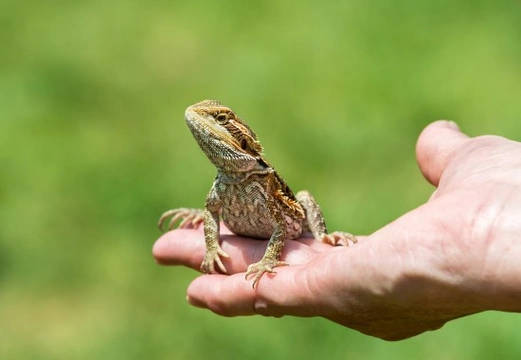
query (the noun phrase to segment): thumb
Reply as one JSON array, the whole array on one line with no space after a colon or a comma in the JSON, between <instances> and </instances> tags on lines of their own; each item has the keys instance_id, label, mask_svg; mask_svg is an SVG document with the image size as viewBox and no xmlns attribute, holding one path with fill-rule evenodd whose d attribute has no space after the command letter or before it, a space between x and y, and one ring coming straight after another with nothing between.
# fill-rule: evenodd
<instances>
[{"instance_id":1,"label":"thumb","mask_svg":"<svg viewBox=\"0 0 521 360\"><path fill-rule=\"evenodd\" d=\"M456 123L452 121L440 120L429 124L422 132L419 137L416 147L417 162L425 178L432 184L437 186L443 172L453 156L455 150L464 143L468 136L462 133Z\"/></svg>"}]
</instances>

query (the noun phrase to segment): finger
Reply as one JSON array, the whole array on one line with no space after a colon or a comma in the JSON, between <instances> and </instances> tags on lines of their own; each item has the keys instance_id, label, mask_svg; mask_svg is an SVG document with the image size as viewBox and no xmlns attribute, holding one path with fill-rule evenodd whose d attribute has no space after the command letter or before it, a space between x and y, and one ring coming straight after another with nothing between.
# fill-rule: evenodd
<instances>
[{"instance_id":1,"label":"finger","mask_svg":"<svg viewBox=\"0 0 521 360\"><path fill-rule=\"evenodd\" d=\"M254 296L255 293L250 282L245 280L243 273L228 276L219 274L203 275L195 279L189 286L187 290L187 300L191 305L202 308L207 308L215 313L225 316L250 315L254 314L253 310Z\"/></svg>"},{"instance_id":2,"label":"finger","mask_svg":"<svg viewBox=\"0 0 521 360\"><path fill-rule=\"evenodd\" d=\"M168 232L159 238L154 245L152 251L154 257L159 264L166 265L184 265L198 270L206 252L203 232L199 230L187 229L179 229L174 231ZM228 274L231 274L245 271L248 265L261 259L266 249L267 241L241 237L229 234L221 234L221 248L231 257L228 259L222 259ZM332 247L311 238L302 238L297 241L290 240L286 241L281 258L291 264L300 264L308 262L319 252L326 251Z\"/></svg>"},{"instance_id":3,"label":"finger","mask_svg":"<svg viewBox=\"0 0 521 360\"><path fill-rule=\"evenodd\" d=\"M187 289L187 300L191 305L208 309L220 315L229 316L249 315L258 314L279 317L284 315L317 316L321 308L316 302L321 298L315 295L307 285L306 279L308 272L305 265L296 265L276 268L276 273L268 273L263 275L253 290L251 281L244 280L244 272L230 276L222 275L203 275L194 280Z\"/></svg>"},{"instance_id":4,"label":"finger","mask_svg":"<svg viewBox=\"0 0 521 360\"><path fill-rule=\"evenodd\" d=\"M277 268L274 274L267 273L261 277L254 290L251 285L251 281L245 281L243 273L230 276L220 275L203 275L194 280L189 286L187 292L187 299L190 304L199 307L206 308L218 314L225 316L251 315L256 314L267 316L280 317L285 315L306 316L330 316L331 308L335 308L335 302L340 301L345 308L350 299L338 294L351 285L355 291L366 285L367 275L365 270L373 256L369 241L352 247L329 247L329 251L320 254L307 264L293 265ZM321 296L326 293L332 296ZM351 294L356 298L355 293Z\"/></svg>"},{"instance_id":5,"label":"finger","mask_svg":"<svg viewBox=\"0 0 521 360\"><path fill-rule=\"evenodd\" d=\"M155 242L152 251L152 253L155 259L159 264L166 265L185 265L190 267L197 268L196 264L200 264L205 251L204 241L200 241L202 236L202 232L198 230L188 229L178 229L164 234Z\"/></svg>"},{"instance_id":6,"label":"finger","mask_svg":"<svg viewBox=\"0 0 521 360\"><path fill-rule=\"evenodd\" d=\"M432 184L437 186L443 172L447 165L453 157L456 149L463 145L468 136L462 133L457 125L453 121L439 120L428 125L419 136L416 148L416 155L419 166L425 178Z\"/></svg>"}]
</instances>

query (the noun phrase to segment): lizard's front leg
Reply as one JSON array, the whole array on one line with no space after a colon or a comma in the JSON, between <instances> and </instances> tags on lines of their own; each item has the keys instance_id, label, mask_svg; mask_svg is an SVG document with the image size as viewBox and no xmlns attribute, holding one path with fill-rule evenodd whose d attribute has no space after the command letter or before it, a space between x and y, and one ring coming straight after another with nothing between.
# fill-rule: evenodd
<instances>
[{"instance_id":1,"label":"lizard's front leg","mask_svg":"<svg viewBox=\"0 0 521 360\"><path fill-rule=\"evenodd\" d=\"M335 246L340 244L348 246L357 242L357 238L350 233L337 231L328 234L324 218L321 209L311 194L307 191L299 191L296 195L297 200L305 210L308 227L315 239Z\"/></svg>"},{"instance_id":2,"label":"lizard's front leg","mask_svg":"<svg viewBox=\"0 0 521 360\"><path fill-rule=\"evenodd\" d=\"M221 201L216 191L214 185L207 196L204 213L204 232L206 247L206 253L200 268L203 273L216 273L215 266L215 262L223 273L226 273L226 269L222 262L220 257L229 258L229 255L222 250L219 244L219 239L220 223L219 214L221 206Z\"/></svg>"},{"instance_id":3,"label":"lizard's front leg","mask_svg":"<svg viewBox=\"0 0 521 360\"><path fill-rule=\"evenodd\" d=\"M245 276L246 278L251 275L255 275L252 287L255 288L255 285L264 273L274 273L276 272L272 269L277 266L281 266L290 265L286 262L278 260L281 255L286 237L286 225L284 217L276 204L273 204L273 211L276 223L275 229L268 243L267 248L263 257L259 262L249 265Z\"/></svg>"}]
</instances>

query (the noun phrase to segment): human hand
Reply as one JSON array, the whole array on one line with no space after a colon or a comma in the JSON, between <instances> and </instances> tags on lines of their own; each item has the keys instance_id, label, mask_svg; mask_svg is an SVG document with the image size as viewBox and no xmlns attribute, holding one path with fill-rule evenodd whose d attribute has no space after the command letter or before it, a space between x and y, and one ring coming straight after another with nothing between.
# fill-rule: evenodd
<instances>
[{"instance_id":1,"label":"human hand","mask_svg":"<svg viewBox=\"0 0 521 360\"><path fill-rule=\"evenodd\" d=\"M187 300L193 305L206 308L220 315L230 316L259 314L269 316L321 316L369 335L389 340L399 340L441 327L449 320L486 310L521 311L521 143L494 136L470 138L460 132L452 122L439 121L428 126L421 135L417 147L417 157L420 168L427 180L437 187L429 201L366 237L359 237L360 242L352 247L333 247L309 238L287 241L281 258L292 266L276 268L277 274L265 274L255 289L243 278L248 264L258 261L264 253L266 242L235 236L224 228L221 238L223 250L231 256L224 260L228 275L201 275L189 285ZM203 230L180 229L164 234L155 244L153 254L160 264L183 265L198 269L205 252Z\"/></svg>"}]
</instances>

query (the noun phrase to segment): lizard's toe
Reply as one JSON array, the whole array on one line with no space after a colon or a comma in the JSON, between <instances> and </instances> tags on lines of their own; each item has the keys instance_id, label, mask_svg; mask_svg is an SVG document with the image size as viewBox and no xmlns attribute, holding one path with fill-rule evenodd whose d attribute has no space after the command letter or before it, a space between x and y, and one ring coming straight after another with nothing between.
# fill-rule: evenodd
<instances>
[{"instance_id":1,"label":"lizard's toe","mask_svg":"<svg viewBox=\"0 0 521 360\"><path fill-rule=\"evenodd\" d=\"M258 281L264 273L268 272L269 273L276 273L272 268L279 266L285 266L290 265L286 262L273 259L263 259L256 263L249 265L246 273L245 278L247 278L251 275L255 275L254 280L252 286L254 288Z\"/></svg>"},{"instance_id":2,"label":"lizard's toe","mask_svg":"<svg viewBox=\"0 0 521 360\"><path fill-rule=\"evenodd\" d=\"M200 267L200 269L203 273L207 273L211 274L219 273L216 271L215 264L219 267L220 272L225 273L227 272L225 267L222 262L221 257L226 258L230 258L230 256L218 247L215 251L207 251Z\"/></svg>"},{"instance_id":3,"label":"lizard's toe","mask_svg":"<svg viewBox=\"0 0 521 360\"><path fill-rule=\"evenodd\" d=\"M204 222L204 211L199 209L183 208L179 208L177 209L172 209L167 211L162 214L158 222L158 227L161 231L165 220L171 217L168 226L168 230L174 229L176 222L180 220L179 228L197 228L200 223Z\"/></svg>"},{"instance_id":4,"label":"lizard's toe","mask_svg":"<svg viewBox=\"0 0 521 360\"><path fill-rule=\"evenodd\" d=\"M345 246L349 246L354 244L358 241L356 237L350 233L338 231L336 231L329 234L325 234L322 238L322 242L335 246L341 245Z\"/></svg>"}]
</instances>

